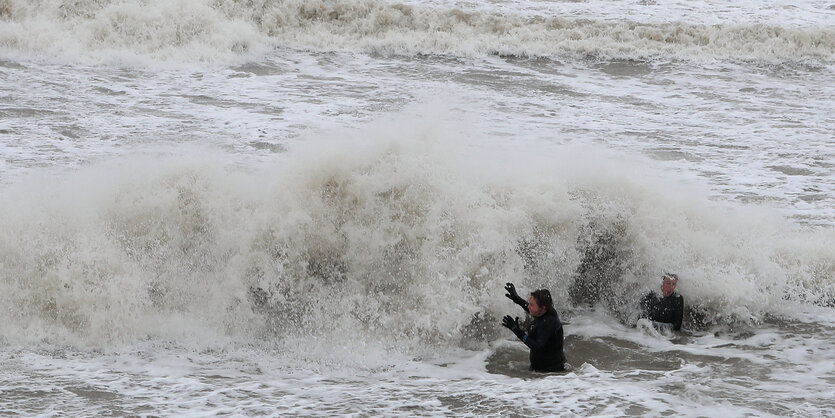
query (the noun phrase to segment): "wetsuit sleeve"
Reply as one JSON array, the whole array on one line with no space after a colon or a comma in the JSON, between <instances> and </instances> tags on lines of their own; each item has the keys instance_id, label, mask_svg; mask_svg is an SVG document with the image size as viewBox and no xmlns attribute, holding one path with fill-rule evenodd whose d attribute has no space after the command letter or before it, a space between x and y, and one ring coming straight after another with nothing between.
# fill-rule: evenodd
<instances>
[{"instance_id":1,"label":"wetsuit sleeve","mask_svg":"<svg viewBox=\"0 0 835 418\"><path fill-rule=\"evenodd\" d=\"M518 328L510 330L518 337L516 338L518 338L524 342L527 335L520 329Z\"/></svg>"},{"instance_id":2,"label":"wetsuit sleeve","mask_svg":"<svg viewBox=\"0 0 835 418\"><path fill-rule=\"evenodd\" d=\"M523 308L526 313L529 313L528 308L528 303L524 298L520 297L518 295L512 298L513 302L517 304Z\"/></svg>"},{"instance_id":3,"label":"wetsuit sleeve","mask_svg":"<svg viewBox=\"0 0 835 418\"><path fill-rule=\"evenodd\" d=\"M673 311L673 329L677 331L680 330L682 324L684 307L683 298L684 297L680 296L676 300L675 304L675 308Z\"/></svg>"}]
</instances>

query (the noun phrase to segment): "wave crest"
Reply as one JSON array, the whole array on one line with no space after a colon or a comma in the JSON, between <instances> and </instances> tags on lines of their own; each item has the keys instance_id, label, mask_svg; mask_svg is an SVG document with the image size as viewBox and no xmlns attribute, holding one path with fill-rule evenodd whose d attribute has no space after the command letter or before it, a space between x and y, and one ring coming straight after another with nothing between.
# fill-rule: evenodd
<instances>
[{"instance_id":1,"label":"wave crest","mask_svg":"<svg viewBox=\"0 0 835 418\"><path fill-rule=\"evenodd\" d=\"M175 2L151 2L135 0L78 0L73 2L2 0L0 4L0 47L8 54L16 54L110 61L141 57L165 61L224 61L254 58L277 46L318 50L342 50L387 54L438 54L471 57L494 55L559 58L578 55L612 59L654 60L659 59L759 61L771 63L798 62L832 62L835 57L835 31L831 28L791 28L758 24L736 25L707 25L678 22L658 23L619 22L558 17L534 17L395 4L377 0L306 1L299 0L271 1L194 0Z\"/></svg>"},{"instance_id":2,"label":"wave crest","mask_svg":"<svg viewBox=\"0 0 835 418\"><path fill-rule=\"evenodd\" d=\"M593 148L529 151L520 156L456 144L454 131L418 118L331 141L311 140L294 149L277 167L244 173L223 169L227 157L185 151L170 159L132 159L89 169L60 181L22 182L3 189L0 211L0 289L0 328L5 339L76 341L104 344L145 339L204 340L308 337L330 341L371 341L412 352L446 346L482 344L499 334L498 318L515 308L503 297L504 282L515 281L521 292L549 287L560 310L587 303L603 304L628 321L641 294L658 286L660 272L673 270L682 278L680 289L701 324L758 320L767 314L783 315L792 303L835 304L835 240L830 229L798 233L776 215L753 208L737 211L717 208L700 195L657 180L644 166Z\"/></svg>"}]
</instances>

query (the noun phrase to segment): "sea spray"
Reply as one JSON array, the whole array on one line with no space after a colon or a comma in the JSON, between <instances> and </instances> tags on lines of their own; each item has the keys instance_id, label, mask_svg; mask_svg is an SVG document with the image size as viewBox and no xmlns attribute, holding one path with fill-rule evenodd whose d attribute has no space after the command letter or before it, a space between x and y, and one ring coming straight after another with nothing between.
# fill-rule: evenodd
<instances>
[{"instance_id":1,"label":"sea spray","mask_svg":"<svg viewBox=\"0 0 835 418\"><path fill-rule=\"evenodd\" d=\"M0 280L4 336L10 340L106 345L147 339L176 341L199 345L225 339L243 341L304 339L327 346L336 336L348 346L358 341L403 353L424 354L441 348L485 344L498 335L497 319L509 309L501 288L506 281L515 282L522 292L544 287L551 289L562 312L590 303L602 304L624 322L633 321L637 297L656 286L662 271L676 271L681 277L680 290L702 325L757 321L765 315L787 315L783 301L832 305L833 238L830 230L800 232L772 211L753 207L730 207L709 201L697 189L661 179L650 161L585 146L542 149L538 153L488 150L468 143L458 129L407 114L359 131L338 131L328 138L309 138L278 157L267 167L229 168L217 151L183 149L181 155L163 158L127 157L81 169L58 181L29 178L3 188L0 246Z\"/></svg>"}]
</instances>

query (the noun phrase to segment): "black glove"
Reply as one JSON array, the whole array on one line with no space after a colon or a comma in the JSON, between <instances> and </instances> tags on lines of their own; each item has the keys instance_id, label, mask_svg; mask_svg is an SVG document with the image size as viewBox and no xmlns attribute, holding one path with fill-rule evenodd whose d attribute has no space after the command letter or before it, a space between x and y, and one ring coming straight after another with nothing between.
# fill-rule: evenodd
<instances>
[{"instance_id":1,"label":"black glove","mask_svg":"<svg viewBox=\"0 0 835 418\"><path fill-rule=\"evenodd\" d=\"M514 318L507 314L503 319L502 324L504 326L511 330L519 339L523 339L526 334L522 331L518 321L518 318Z\"/></svg>"},{"instance_id":2,"label":"black glove","mask_svg":"<svg viewBox=\"0 0 835 418\"><path fill-rule=\"evenodd\" d=\"M527 311L528 304L526 300L519 296L516 291L515 287L512 283L508 282L505 286L507 292L506 297L507 297Z\"/></svg>"}]
</instances>

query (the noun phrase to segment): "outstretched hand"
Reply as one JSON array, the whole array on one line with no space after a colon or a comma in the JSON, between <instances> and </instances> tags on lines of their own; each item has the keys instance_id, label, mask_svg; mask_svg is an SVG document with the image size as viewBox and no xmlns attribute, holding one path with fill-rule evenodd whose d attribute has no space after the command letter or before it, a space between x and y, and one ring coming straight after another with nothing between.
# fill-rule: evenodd
<instances>
[{"instance_id":1,"label":"outstretched hand","mask_svg":"<svg viewBox=\"0 0 835 418\"><path fill-rule=\"evenodd\" d=\"M516 300L520 298L517 292L513 283L508 282L505 286L505 290L507 291L506 297L507 297L515 302Z\"/></svg>"},{"instance_id":2,"label":"outstretched hand","mask_svg":"<svg viewBox=\"0 0 835 418\"><path fill-rule=\"evenodd\" d=\"M505 290L507 291L506 297L507 297L520 306L528 313L528 303L526 300L519 296L517 292L513 283L508 282L505 286Z\"/></svg>"},{"instance_id":3,"label":"outstretched hand","mask_svg":"<svg viewBox=\"0 0 835 418\"><path fill-rule=\"evenodd\" d=\"M518 317L516 318L511 317L510 315L506 315L503 319L502 324L505 327L509 329L515 333L517 333L517 331L521 330L521 328L518 321Z\"/></svg>"}]
</instances>

